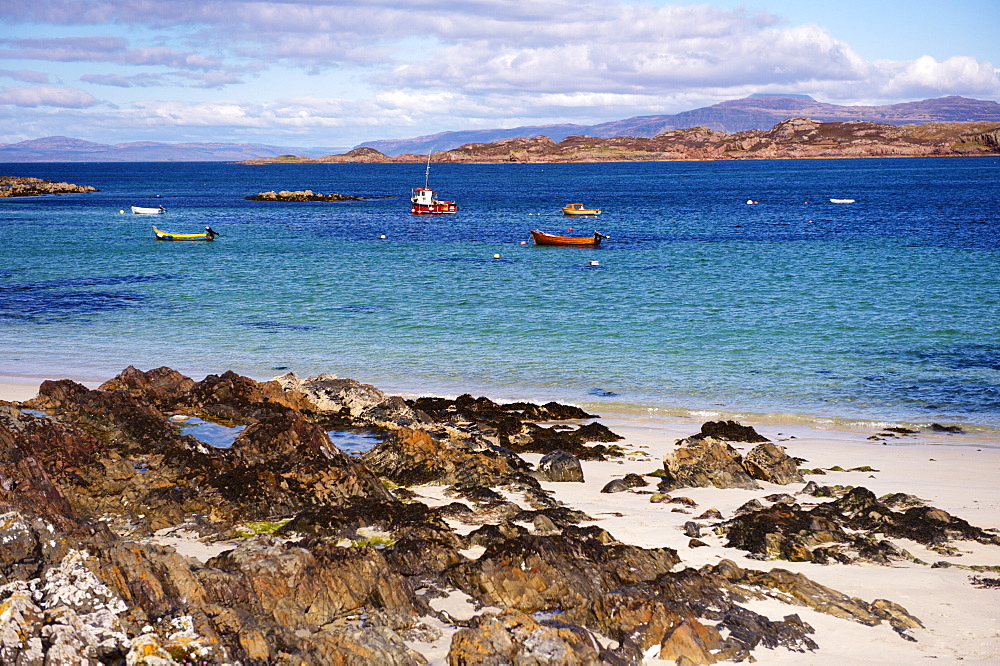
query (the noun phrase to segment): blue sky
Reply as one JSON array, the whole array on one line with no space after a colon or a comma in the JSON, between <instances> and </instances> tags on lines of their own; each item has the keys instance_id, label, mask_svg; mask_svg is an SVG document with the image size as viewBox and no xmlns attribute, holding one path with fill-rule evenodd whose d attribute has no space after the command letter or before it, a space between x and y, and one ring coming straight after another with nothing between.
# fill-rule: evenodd
<instances>
[{"instance_id":1,"label":"blue sky","mask_svg":"<svg viewBox=\"0 0 1000 666\"><path fill-rule=\"evenodd\" d=\"M408 137L452 130L573 122L587 124L635 116L678 112L756 93L800 92L836 104L885 104L952 95L1000 101L1000 4L999 0L794 2L790 0L671 2L660 0L535 0L531 3L496 0L272 0L268 2L213 0L31 0L0 3L0 144L60 134L108 144L144 140L247 142L309 147L350 147L367 140Z\"/></svg>"}]
</instances>

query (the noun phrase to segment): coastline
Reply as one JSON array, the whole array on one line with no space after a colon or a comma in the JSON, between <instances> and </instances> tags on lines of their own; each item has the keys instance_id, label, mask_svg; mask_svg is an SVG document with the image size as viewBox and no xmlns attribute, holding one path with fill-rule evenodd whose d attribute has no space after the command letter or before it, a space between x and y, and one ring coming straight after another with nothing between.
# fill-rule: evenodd
<instances>
[{"instance_id":1,"label":"coastline","mask_svg":"<svg viewBox=\"0 0 1000 666\"><path fill-rule=\"evenodd\" d=\"M600 492L607 482L630 473L646 475L662 466L661 460L677 440L696 433L705 418L611 413L598 420L625 439L619 444L629 453L621 459L582 462L585 483L541 482L561 503L590 515L596 524L624 543L650 548L675 547L682 559L680 567L700 567L728 559L747 569L783 569L800 573L827 587L864 600L889 599L900 604L925 624L913 632L916 643L904 640L886 625L871 627L774 601L751 601L747 607L775 618L795 612L814 629L819 650L806 654L784 650L756 650L753 655L759 664L813 664L820 666L862 661L873 664L913 663L927 658L975 664L994 663L1000 652L1000 636L995 632L998 589L974 587L970 577L983 568L994 575L1000 565L1000 548L968 541L953 542L957 549L950 555L932 551L914 542L894 540L920 561L895 561L891 566L857 563L847 565L753 559L744 551L725 546L725 538L705 529L701 535L707 547L690 547L684 525L710 507L729 517L744 503L776 493L798 493L800 485L781 486L762 482L760 490L687 488L677 492L695 503L691 509L651 502L649 489L609 494ZM823 485L865 486L876 494L906 493L977 526L996 531L1000 526L1000 443L970 434L918 433L896 439L872 441L868 430L817 426L813 424L746 421L762 435L781 446L805 468L828 470L823 475L807 474L805 479ZM148 539L203 561L225 548L222 544L205 544L180 531L168 531ZM22 377L0 377L0 400L20 401L34 396L41 380ZM415 645L431 664L446 664L450 632L432 644ZM418 500L434 506L452 502L440 485L412 487ZM465 600L457 598L443 604L457 618ZM537 466L541 454L521 454L525 460ZM648 656L645 663L658 665L672 663ZM734 448L745 454L753 445L734 443ZM454 522L456 531L470 527Z\"/></svg>"}]
</instances>

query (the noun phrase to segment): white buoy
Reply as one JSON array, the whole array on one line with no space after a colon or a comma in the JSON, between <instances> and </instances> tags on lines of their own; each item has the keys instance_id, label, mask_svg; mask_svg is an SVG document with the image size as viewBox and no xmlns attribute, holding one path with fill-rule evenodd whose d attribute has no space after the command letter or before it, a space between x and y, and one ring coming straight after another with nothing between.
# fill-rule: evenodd
<instances>
[{"instance_id":1,"label":"white buoy","mask_svg":"<svg viewBox=\"0 0 1000 666\"><path fill-rule=\"evenodd\" d=\"M380 239L386 239L386 235L382 234L381 236L380 234Z\"/></svg>"},{"instance_id":2,"label":"white buoy","mask_svg":"<svg viewBox=\"0 0 1000 666\"><path fill-rule=\"evenodd\" d=\"M120 210L119 213L120 214L124 214L124 210Z\"/></svg>"},{"instance_id":3,"label":"white buoy","mask_svg":"<svg viewBox=\"0 0 1000 666\"><path fill-rule=\"evenodd\" d=\"M494 260L499 260L501 257L501 255L499 254L494 254L493 257Z\"/></svg>"}]
</instances>

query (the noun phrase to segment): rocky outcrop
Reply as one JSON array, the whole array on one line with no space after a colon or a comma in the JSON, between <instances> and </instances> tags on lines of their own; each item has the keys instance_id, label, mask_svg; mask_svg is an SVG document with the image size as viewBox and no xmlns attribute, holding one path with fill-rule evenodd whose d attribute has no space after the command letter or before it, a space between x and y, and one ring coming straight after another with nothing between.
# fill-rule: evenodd
<instances>
[{"instance_id":1,"label":"rocky outcrop","mask_svg":"<svg viewBox=\"0 0 1000 666\"><path fill-rule=\"evenodd\" d=\"M559 449L581 460L602 460L611 455L619 455L621 451L611 443L623 439L598 422L576 425L563 422L586 420L596 418L580 408L551 402L542 405L520 402L500 404L484 397L475 398L465 393L454 400L439 398L421 398L407 403L427 415L437 423L453 430L468 429L465 424L474 423L478 432L489 441L517 453L550 453ZM561 422L548 427L542 426L540 422ZM591 445L591 441L603 444Z\"/></svg>"},{"instance_id":2,"label":"rocky outcrop","mask_svg":"<svg viewBox=\"0 0 1000 666\"><path fill-rule=\"evenodd\" d=\"M484 614L476 617L468 627L461 629L453 635L449 656L451 664L520 664L525 663L578 664L582 666L599 666L603 664L624 663L603 649L592 633L580 627L551 620L536 621L532 616L518 611L509 610L498 614ZM539 662L536 655L540 652L545 655L545 661Z\"/></svg>"},{"instance_id":3,"label":"rocky outcrop","mask_svg":"<svg viewBox=\"0 0 1000 666\"><path fill-rule=\"evenodd\" d=\"M776 621L746 608L746 601L767 598L872 625L887 621L904 636L920 623L894 602L850 598L792 572L743 570L732 563L679 571L680 557L672 548L645 548L621 543L581 511L562 505L536 480L531 466L498 441L548 447L563 431L582 439L609 435L593 424L543 427L531 422L593 418L561 404L500 406L483 398L407 403L363 384L330 376L260 382L229 372L194 381L165 367L145 372L130 367L95 390L68 380L44 382L38 397L21 405L0 403L0 645L2 663L193 663L212 664L427 663L412 641L441 636L428 618L456 629L448 662L639 664L651 649L662 658L689 662L750 659L759 647L813 650L812 629L793 614ZM788 515L765 519L764 505L751 506L723 527L735 547L805 556L863 529L943 545L952 537L996 538L936 509L915 505L901 514L857 490L802 519L792 497L770 508ZM182 431L173 416L193 417L242 428L230 445L216 448ZM213 546L212 555L197 560L147 538L158 529L183 529ZM346 455L326 435L330 426L378 431L382 443L360 456ZM463 592L477 608L493 608L461 623L434 607L435 598ZM442 484L451 503L435 508L420 501L421 484ZM744 458L766 470L779 449L765 442ZM684 445L728 452L723 441L704 436ZM640 476L616 479L629 489L646 483ZM793 522L801 547L785 544ZM686 533L702 535L700 524L691 520ZM707 511L696 520L719 519Z\"/></svg>"},{"instance_id":4,"label":"rocky outcrop","mask_svg":"<svg viewBox=\"0 0 1000 666\"><path fill-rule=\"evenodd\" d=\"M679 447L666 455L663 460L664 474L658 486L662 492L684 487L705 487L759 489L759 485L752 479L743 466L743 457L730 445L724 441L713 438L701 438L691 441L682 440Z\"/></svg>"},{"instance_id":5,"label":"rocky outcrop","mask_svg":"<svg viewBox=\"0 0 1000 666\"><path fill-rule=\"evenodd\" d=\"M771 443L752 428L733 421L704 423L699 433L676 442L677 448L666 455L663 460L663 476L657 488L662 492L684 487L705 487L759 489L758 480L778 484L785 484L804 481L795 460L786 454L783 448ZM730 441L741 442L763 442L743 456L729 444Z\"/></svg>"},{"instance_id":6,"label":"rocky outcrop","mask_svg":"<svg viewBox=\"0 0 1000 666\"><path fill-rule=\"evenodd\" d=\"M0 198L9 197L39 196L46 195L58 195L72 193L87 193L101 191L91 186L80 186L73 184L45 180L36 178L9 176L0 176Z\"/></svg>"},{"instance_id":7,"label":"rocky outcrop","mask_svg":"<svg viewBox=\"0 0 1000 666\"><path fill-rule=\"evenodd\" d=\"M304 202L362 200L370 197L363 197L343 195L335 193L325 194L319 193L315 193L311 190L290 191L286 190L276 192L274 191L263 192L243 198L247 200L258 201L293 202Z\"/></svg>"},{"instance_id":8,"label":"rocky outcrop","mask_svg":"<svg viewBox=\"0 0 1000 666\"><path fill-rule=\"evenodd\" d=\"M488 486L497 485L512 477L529 471L527 464L519 458L499 449L489 448L477 449L461 440L448 439L424 430L403 428L396 431L394 435L364 454L362 458L365 464L374 471L400 485L416 485L425 483L465 484L478 482Z\"/></svg>"},{"instance_id":9,"label":"rocky outcrop","mask_svg":"<svg viewBox=\"0 0 1000 666\"><path fill-rule=\"evenodd\" d=\"M859 560L883 564L901 560L914 560L913 556L890 540L897 539L911 540L944 553L950 552L949 542L956 539L969 540L1000 546L1000 536L976 527L939 509L923 506L912 506L901 512L892 509L863 486L844 491L840 497L807 510L796 503L781 501L769 507L759 506L718 525L715 530L726 537L728 546L744 550L761 559L781 559L822 563L835 562L848 563ZM813 492L819 495L834 494L817 488Z\"/></svg>"},{"instance_id":10,"label":"rocky outcrop","mask_svg":"<svg viewBox=\"0 0 1000 666\"><path fill-rule=\"evenodd\" d=\"M755 447L744 456L743 465L749 475L754 479L781 485L804 482L804 479L794 459L787 455L783 448L768 442Z\"/></svg>"},{"instance_id":11,"label":"rocky outcrop","mask_svg":"<svg viewBox=\"0 0 1000 666\"><path fill-rule=\"evenodd\" d=\"M395 501L382 483L372 472L332 445L325 431L289 405L309 405L302 394L284 391L274 382L258 383L231 373L207 377L201 382L184 381L160 370L151 374L151 390L144 392L146 384L130 370L105 385L109 388L92 390L67 380L43 383L39 395L28 404L59 417L60 422L36 419L26 427L41 431L57 431L73 428L72 437L87 444L86 454L75 457L77 471L68 481L74 502L87 514L102 515L122 533L143 534L183 522L187 515L201 515L207 529L214 524L221 530L235 522L267 519L315 506L334 505L353 496ZM208 419L227 419L247 425L228 449L215 449L182 432L166 416L180 408ZM20 439L22 445L48 441L48 436ZM164 394L166 385L177 387L177 393Z\"/></svg>"}]
</instances>

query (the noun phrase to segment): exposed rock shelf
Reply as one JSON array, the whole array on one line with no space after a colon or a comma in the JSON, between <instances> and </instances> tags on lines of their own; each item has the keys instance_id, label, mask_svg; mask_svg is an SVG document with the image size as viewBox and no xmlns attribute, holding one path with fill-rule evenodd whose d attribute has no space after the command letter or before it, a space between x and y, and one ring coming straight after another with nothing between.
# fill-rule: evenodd
<instances>
[{"instance_id":1,"label":"exposed rock shelf","mask_svg":"<svg viewBox=\"0 0 1000 666\"><path fill-rule=\"evenodd\" d=\"M50 181L37 178L10 176L0 176L0 198L65 194L72 193L87 193L101 191L91 186L81 186L69 183Z\"/></svg>"},{"instance_id":2,"label":"exposed rock shelf","mask_svg":"<svg viewBox=\"0 0 1000 666\"><path fill-rule=\"evenodd\" d=\"M291 373L263 383L229 372L195 381L165 367L143 372L131 367L94 390L68 380L45 381L34 400L0 405L0 607L13 611L0 617L0 663L66 663L82 655L100 663L136 662L155 654L165 663L347 663L426 664L413 644L433 641L451 627L449 663L570 663L639 664L647 654L688 664L748 660L761 648L817 649L813 628L792 611L775 620L751 609L748 602L767 599L869 626L886 623L909 641L922 622L891 600L853 598L786 569L753 570L726 559L708 565L684 567L677 549L624 544L582 512L559 502L519 451L593 461L622 458L619 437L578 408L558 404L496 403L486 398L404 400L358 382L329 375L301 379ZM826 495L831 502L806 511L788 494L741 510L729 520L711 509L685 524L691 538L713 531L753 555L817 562L889 562L912 558L886 541L898 537L945 548L952 539L996 545L998 537L928 506L900 513L862 489L842 493L813 485L791 492L813 502ZM678 442L660 470L662 491L705 485L748 487L802 482L795 460L748 428L731 422L706 425L700 434ZM217 549L200 562L148 539L164 529L186 531ZM205 445L176 423L191 417L241 429L228 449ZM348 455L332 444L328 430L372 432L381 442L360 456ZM463 622L434 607L436 598L465 595L478 610ZM453 501L437 507L421 501L422 484L432 484ZM759 444L743 457L726 443L735 439ZM640 477L621 492L647 484Z\"/></svg>"}]
</instances>

